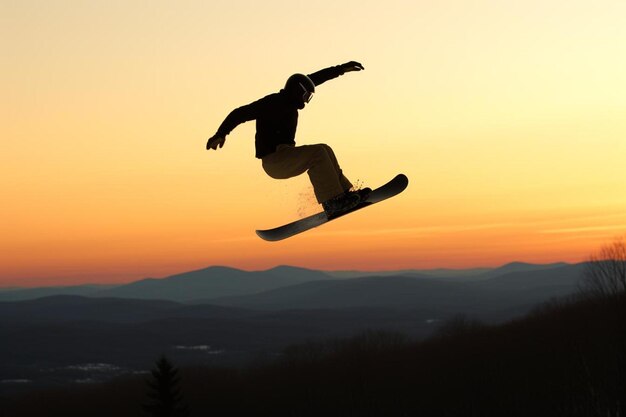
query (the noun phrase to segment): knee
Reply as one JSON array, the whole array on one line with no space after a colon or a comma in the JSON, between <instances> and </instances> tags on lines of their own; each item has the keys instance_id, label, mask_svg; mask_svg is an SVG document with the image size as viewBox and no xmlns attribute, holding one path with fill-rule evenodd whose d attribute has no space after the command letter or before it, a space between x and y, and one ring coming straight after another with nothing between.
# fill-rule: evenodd
<instances>
[{"instance_id":1,"label":"knee","mask_svg":"<svg viewBox=\"0 0 626 417\"><path fill-rule=\"evenodd\" d=\"M315 152L318 157L325 158L332 158L334 155L332 148L329 145L321 143L320 144L310 145L315 148Z\"/></svg>"},{"instance_id":2,"label":"knee","mask_svg":"<svg viewBox=\"0 0 626 417\"><path fill-rule=\"evenodd\" d=\"M320 144L318 145L326 151L326 152L331 153L332 153L332 149L329 145L325 144Z\"/></svg>"},{"instance_id":3,"label":"knee","mask_svg":"<svg viewBox=\"0 0 626 417\"><path fill-rule=\"evenodd\" d=\"M324 158L328 156L330 149L329 145L323 144L316 144L312 145L309 145L313 150L316 157L320 158Z\"/></svg>"}]
</instances>

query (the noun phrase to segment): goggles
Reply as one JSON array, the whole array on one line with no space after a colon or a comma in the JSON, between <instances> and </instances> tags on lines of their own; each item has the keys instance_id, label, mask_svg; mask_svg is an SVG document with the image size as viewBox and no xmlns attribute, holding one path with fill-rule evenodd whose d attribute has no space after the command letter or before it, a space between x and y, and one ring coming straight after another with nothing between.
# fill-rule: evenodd
<instances>
[{"instance_id":1,"label":"goggles","mask_svg":"<svg viewBox=\"0 0 626 417\"><path fill-rule=\"evenodd\" d=\"M312 92L307 91L307 90L304 85L300 83L300 85L304 91L302 98L304 103L308 103L310 102L312 98L314 93Z\"/></svg>"}]
</instances>

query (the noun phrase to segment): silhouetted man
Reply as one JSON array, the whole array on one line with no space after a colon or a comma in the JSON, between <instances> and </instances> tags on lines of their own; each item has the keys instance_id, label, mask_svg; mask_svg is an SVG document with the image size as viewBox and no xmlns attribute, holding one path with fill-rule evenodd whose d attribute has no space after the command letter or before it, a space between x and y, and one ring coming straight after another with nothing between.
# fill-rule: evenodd
<instances>
[{"instance_id":1,"label":"silhouetted man","mask_svg":"<svg viewBox=\"0 0 626 417\"><path fill-rule=\"evenodd\" d=\"M366 199L372 189L366 188L354 191L350 181L344 176L332 149L326 144L296 146L295 139L298 117L298 110L302 110L311 99L318 85L352 71L359 71L365 69L360 63L352 61L344 64L323 69L309 75L295 74L289 77L283 89L250 104L237 108L230 113L219 127L216 134L208 140L206 148L216 150L224 145L226 136L239 124L256 119L256 133L255 137L256 157L262 160L263 169L271 177L277 179L286 179L308 172L318 202L322 204L327 215L331 217L351 209Z\"/></svg>"}]
</instances>

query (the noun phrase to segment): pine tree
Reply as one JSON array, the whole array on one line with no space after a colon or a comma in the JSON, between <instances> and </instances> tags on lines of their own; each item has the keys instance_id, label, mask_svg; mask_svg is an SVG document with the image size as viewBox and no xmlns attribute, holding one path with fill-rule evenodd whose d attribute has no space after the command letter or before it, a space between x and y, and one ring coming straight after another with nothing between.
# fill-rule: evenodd
<instances>
[{"instance_id":1,"label":"pine tree","mask_svg":"<svg viewBox=\"0 0 626 417\"><path fill-rule=\"evenodd\" d=\"M151 399L148 404L143 405L143 409L148 416L157 417L189 417L189 408L184 404L182 395L179 388L180 378L178 375L178 371L166 357L163 356L156 361L156 368L151 371L152 377L146 381L149 390L147 395Z\"/></svg>"}]
</instances>

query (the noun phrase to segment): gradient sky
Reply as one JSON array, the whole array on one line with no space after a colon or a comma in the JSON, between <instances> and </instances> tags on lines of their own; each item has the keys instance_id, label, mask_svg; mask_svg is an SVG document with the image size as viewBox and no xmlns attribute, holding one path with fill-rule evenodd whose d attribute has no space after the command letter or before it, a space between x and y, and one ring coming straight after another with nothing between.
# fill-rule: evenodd
<instances>
[{"instance_id":1,"label":"gradient sky","mask_svg":"<svg viewBox=\"0 0 626 417\"><path fill-rule=\"evenodd\" d=\"M0 1L0 107L0 287L125 281L217 265L259 270L282 264L325 269L378 269L493 266L515 260L531 262L580 261L612 238L626 233L626 4L623 0L432 1L177 1ZM286 241L271 244L257 238L253 230L277 226L318 210L307 176L281 181L268 178L254 156L254 123L241 124L228 138L223 150L207 152L204 144L231 110L280 89L291 72L310 72L351 60L360 61L367 70L344 75L321 86L310 105L300 114L298 144L325 142L333 147L349 179L376 188L401 171L410 178L409 187L401 196Z\"/></svg>"}]
</instances>

